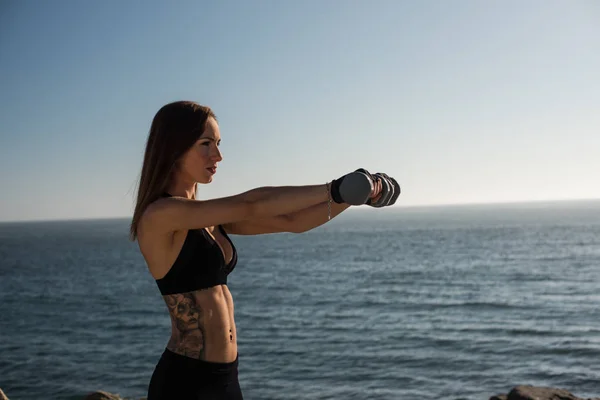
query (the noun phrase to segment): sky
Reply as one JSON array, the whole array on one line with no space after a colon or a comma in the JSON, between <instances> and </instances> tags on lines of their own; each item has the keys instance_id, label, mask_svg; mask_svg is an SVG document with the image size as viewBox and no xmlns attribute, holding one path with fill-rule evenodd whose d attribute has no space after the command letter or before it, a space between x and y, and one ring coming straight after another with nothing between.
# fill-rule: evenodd
<instances>
[{"instance_id":1,"label":"sky","mask_svg":"<svg viewBox=\"0 0 600 400\"><path fill-rule=\"evenodd\" d=\"M600 198L600 2L593 0L468 1L357 1L353 0L301 1L104 1L88 2L60 0L53 2L5 0L0 3L0 221L131 217L145 145L152 118L161 106L174 100L193 100L212 107L219 120L224 158L212 184L199 186L199 198L224 197L262 186L308 185L324 183L359 168L394 176L403 188L395 207Z\"/></svg>"}]
</instances>

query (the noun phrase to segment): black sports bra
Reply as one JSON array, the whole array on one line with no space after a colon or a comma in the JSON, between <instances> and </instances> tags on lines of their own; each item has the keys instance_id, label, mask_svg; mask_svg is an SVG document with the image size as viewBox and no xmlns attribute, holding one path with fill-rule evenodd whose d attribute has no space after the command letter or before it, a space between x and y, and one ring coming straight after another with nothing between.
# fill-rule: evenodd
<instances>
[{"instance_id":1,"label":"black sports bra","mask_svg":"<svg viewBox=\"0 0 600 400\"><path fill-rule=\"evenodd\" d=\"M227 284L227 277L237 265L237 252L233 243L220 224L218 228L231 245L233 252L231 261L226 265L223 253L218 243L210 235L206 229L192 229L188 230L186 238L178 256L167 274L156 282L162 295L184 293L212 287L221 284ZM162 197L171 197L166 192Z\"/></svg>"}]
</instances>

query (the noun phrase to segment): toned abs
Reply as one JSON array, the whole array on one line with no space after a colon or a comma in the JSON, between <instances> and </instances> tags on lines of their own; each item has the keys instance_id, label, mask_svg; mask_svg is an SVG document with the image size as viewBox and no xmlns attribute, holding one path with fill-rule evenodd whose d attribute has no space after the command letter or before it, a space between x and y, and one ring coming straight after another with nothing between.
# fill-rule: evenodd
<instances>
[{"instance_id":1,"label":"toned abs","mask_svg":"<svg viewBox=\"0 0 600 400\"><path fill-rule=\"evenodd\" d=\"M174 294L162 296L169 310L172 326L171 337L167 345L168 349L178 354L205 361L216 362L230 362L236 359L237 351L237 338L234 317L234 308L231 293L225 284L213 287L180 294Z\"/></svg>"}]
</instances>

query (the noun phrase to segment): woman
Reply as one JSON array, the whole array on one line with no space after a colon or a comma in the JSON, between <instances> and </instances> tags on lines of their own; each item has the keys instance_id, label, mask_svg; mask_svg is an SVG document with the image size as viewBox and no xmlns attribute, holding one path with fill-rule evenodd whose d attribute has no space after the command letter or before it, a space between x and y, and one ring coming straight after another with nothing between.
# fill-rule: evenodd
<instances>
[{"instance_id":1,"label":"woman","mask_svg":"<svg viewBox=\"0 0 600 400\"><path fill-rule=\"evenodd\" d=\"M148 400L169 399L242 399L237 373L238 353L233 301L227 286L227 276L237 264L237 251L228 234L252 235L279 232L303 232L323 224L349 207L339 192L339 183L343 177L328 184L278 187L261 187L234 196L200 201L196 199L197 183L207 184L212 181L222 157L219 147L221 138L216 118L211 109L193 102L180 101L168 104L159 110L153 120L146 147L136 205L131 226L131 240L137 240L142 254L168 308L172 323L172 334L152 376L148 391ZM370 199L377 199L381 189L381 183L374 179Z\"/></svg>"}]
</instances>

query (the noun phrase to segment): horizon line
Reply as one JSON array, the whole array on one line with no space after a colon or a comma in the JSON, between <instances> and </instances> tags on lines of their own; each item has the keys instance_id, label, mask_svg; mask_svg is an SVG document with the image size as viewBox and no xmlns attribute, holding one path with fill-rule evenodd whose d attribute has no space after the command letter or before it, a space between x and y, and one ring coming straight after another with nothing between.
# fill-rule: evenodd
<instances>
[{"instance_id":1,"label":"horizon line","mask_svg":"<svg viewBox=\"0 0 600 400\"><path fill-rule=\"evenodd\" d=\"M456 207L499 206L506 206L525 205L547 203L594 202L600 202L600 198L569 198L565 199L552 199L530 200L517 200L481 202L442 203L414 204L405 205L397 204L391 207L394 209L415 209ZM22 219L6 220L0 220L0 224L17 223L55 222L76 222L106 220L131 219L133 215L125 215L121 216L109 216L87 217L61 218ZM360 209L357 207L346 209L354 212L360 212L371 208Z\"/></svg>"}]
</instances>

